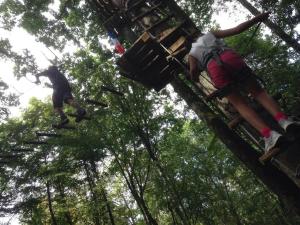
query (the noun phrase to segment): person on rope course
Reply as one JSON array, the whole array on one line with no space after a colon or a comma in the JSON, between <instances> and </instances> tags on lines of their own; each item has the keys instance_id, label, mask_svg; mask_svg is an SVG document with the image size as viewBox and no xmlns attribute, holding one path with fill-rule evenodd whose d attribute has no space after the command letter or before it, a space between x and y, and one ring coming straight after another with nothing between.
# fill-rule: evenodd
<instances>
[{"instance_id":1,"label":"person on rope course","mask_svg":"<svg viewBox=\"0 0 300 225\"><path fill-rule=\"evenodd\" d=\"M52 85L53 91L53 93L52 98L54 110L60 117L61 121L60 126L63 126L70 122L63 110L63 103L69 104L70 105L77 110L77 116L75 122L79 122L83 119L86 114L86 110L79 105L74 99L71 92L71 88L69 83L65 76L60 72L57 66L50 66L48 69L36 75L36 83L41 83L39 77L43 76L48 77Z\"/></svg>"},{"instance_id":2,"label":"person on rope course","mask_svg":"<svg viewBox=\"0 0 300 225\"><path fill-rule=\"evenodd\" d=\"M286 132L291 133L300 127L300 123L292 120L283 112L278 104L261 86L258 82L253 72L246 64L242 58L232 49L228 47L222 39L228 37L239 34L256 24L264 21L268 19L270 13L266 12L260 14L249 20L231 29L210 31L206 34L201 34L192 45L188 58L189 66L189 78L196 82L199 80L199 70L206 70L210 77L214 86L221 91L225 92L224 94L227 99L246 121L250 123L262 136L265 142L265 153L272 155L273 152L283 139L282 134L272 130L265 122L248 104L246 98L241 95L240 90L242 90L257 100L274 118Z\"/></svg>"}]
</instances>

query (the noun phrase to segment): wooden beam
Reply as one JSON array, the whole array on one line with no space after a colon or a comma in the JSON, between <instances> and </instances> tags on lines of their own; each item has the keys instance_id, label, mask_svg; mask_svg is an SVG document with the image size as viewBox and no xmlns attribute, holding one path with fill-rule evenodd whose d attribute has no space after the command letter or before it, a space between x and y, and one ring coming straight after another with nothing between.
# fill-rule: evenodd
<instances>
[{"instance_id":1,"label":"wooden beam","mask_svg":"<svg viewBox=\"0 0 300 225\"><path fill-rule=\"evenodd\" d=\"M11 163L11 161L0 160L0 164L7 164Z\"/></svg>"},{"instance_id":2,"label":"wooden beam","mask_svg":"<svg viewBox=\"0 0 300 225\"><path fill-rule=\"evenodd\" d=\"M105 86L102 85L101 88L101 90L113 93L114 94L121 96L124 96L124 93L121 92L109 87Z\"/></svg>"},{"instance_id":3,"label":"wooden beam","mask_svg":"<svg viewBox=\"0 0 300 225\"><path fill-rule=\"evenodd\" d=\"M74 130L77 129L73 126L67 125L62 125L54 124L51 126L55 129L61 129L70 130Z\"/></svg>"},{"instance_id":4,"label":"wooden beam","mask_svg":"<svg viewBox=\"0 0 300 225\"><path fill-rule=\"evenodd\" d=\"M8 159L22 157L22 155L18 154L13 154L15 155L9 154L0 154L0 158L3 158Z\"/></svg>"},{"instance_id":5,"label":"wooden beam","mask_svg":"<svg viewBox=\"0 0 300 225\"><path fill-rule=\"evenodd\" d=\"M12 148L11 151L18 152L33 152L34 150L35 149L27 148Z\"/></svg>"},{"instance_id":6,"label":"wooden beam","mask_svg":"<svg viewBox=\"0 0 300 225\"><path fill-rule=\"evenodd\" d=\"M280 148L276 147L277 148L274 148L270 150L266 153L262 155L259 159L259 160L263 165L268 161L278 154L280 152Z\"/></svg>"},{"instance_id":7,"label":"wooden beam","mask_svg":"<svg viewBox=\"0 0 300 225\"><path fill-rule=\"evenodd\" d=\"M43 141L25 141L24 144L26 144L30 145L28 144L33 145L44 145L49 144L47 142Z\"/></svg>"},{"instance_id":8,"label":"wooden beam","mask_svg":"<svg viewBox=\"0 0 300 225\"><path fill-rule=\"evenodd\" d=\"M87 99L85 102L88 104L90 104L103 107L105 108L108 107L108 104L100 102L95 100Z\"/></svg>"},{"instance_id":9,"label":"wooden beam","mask_svg":"<svg viewBox=\"0 0 300 225\"><path fill-rule=\"evenodd\" d=\"M71 117L75 117L74 118L78 117L78 115L74 113L68 113L67 115ZM85 120L91 120L91 117L87 116L81 117Z\"/></svg>"},{"instance_id":10,"label":"wooden beam","mask_svg":"<svg viewBox=\"0 0 300 225\"><path fill-rule=\"evenodd\" d=\"M48 137L63 137L61 136L63 135L54 133L46 132L37 131L36 134L38 137L45 137L43 136Z\"/></svg>"}]
</instances>

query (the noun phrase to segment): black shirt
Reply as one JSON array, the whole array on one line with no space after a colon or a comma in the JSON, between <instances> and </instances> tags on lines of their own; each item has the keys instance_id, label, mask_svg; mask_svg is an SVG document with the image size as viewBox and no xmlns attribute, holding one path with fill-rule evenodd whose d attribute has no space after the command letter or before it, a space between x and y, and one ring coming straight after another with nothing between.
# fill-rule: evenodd
<instances>
[{"instance_id":1,"label":"black shirt","mask_svg":"<svg viewBox=\"0 0 300 225\"><path fill-rule=\"evenodd\" d=\"M43 76L47 76L51 82L53 86L53 89L67 88L70 89L70 86L68 81L64 75L60 72L56 66L50 66L49 69L44 72L43 71Z\"/></svg>"}]
</instances>

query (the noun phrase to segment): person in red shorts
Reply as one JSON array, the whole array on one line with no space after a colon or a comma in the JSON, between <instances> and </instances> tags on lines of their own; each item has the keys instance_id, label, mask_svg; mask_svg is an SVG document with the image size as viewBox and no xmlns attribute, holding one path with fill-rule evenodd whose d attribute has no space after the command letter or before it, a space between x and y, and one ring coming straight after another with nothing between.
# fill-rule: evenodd
<instances>
[{"instance_id":1,"label":"person in red shorts","mask_svg":"<svg viewBox=\"0 0 300 225\"><path fill-rule=\"evenodd\" d=\"M65 76L60 72L56 66L50 66L48 69L36 75L36 79L37 79L36 83L40 83L39 77L43 76L48 77L52 85L53 91L52 99L53 103L54 111L59 115L61 119L61 123L59 125L64 126L62 125L66 125L69 121L63 110L63 103L69 104L70 105L77 110L77 115L76 122L80 122L86 114L86 110L80 107L80 106L74 99L71 92L71 88L69 83Z\"/></svg>"},{"instance_id":2,"label":"person in red shorts","mask_svg":"<svg viewBox=\"0 0 300 225\"><path fill-rule=\"evenodd\" d=\"M248 104L245 98L241 95L239 90L241 89L252 96L254 98L270 113L283 129L287 132L293 131L295 127L299 129L300 123L288 118L285 113L281 110L279 106L260 85L255 78L252 71L246 64L240 55L226 45L222 38L232 36L241 33L257 23L265 21L269 17L269 13L267 12L258 15L251 19L231 29L211 31L206 34L202 34L192 45L189 55L190 79L197 82L199 78L199 70L206 70L211 78L212 82L217 89L222 89L230 85L230 92L225 95L228 100L246 121L250 123L263 136L265 143L265 152L268 153L277 146L283 136L279 133L271 129L253 109Z\"/></svg>"}]
</instances>

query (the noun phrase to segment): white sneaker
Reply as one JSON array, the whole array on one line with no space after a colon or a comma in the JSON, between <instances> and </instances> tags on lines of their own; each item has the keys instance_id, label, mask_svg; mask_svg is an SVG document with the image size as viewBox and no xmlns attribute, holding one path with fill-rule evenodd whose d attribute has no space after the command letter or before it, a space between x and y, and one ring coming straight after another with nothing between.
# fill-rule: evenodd
<instances>
[{"instance_id":1,"label":"white sneaker","mask_svg":"<svg viewBox=\"0 0 300 225\"><path fill-rule=\"evenodd\" d=\"M265 153L269 152L271 150L279 143L279 138L280 140L283 136L279 133L275 131L272 130L269 137L268 138L264 138L265 144Z\"/></svg>"},{"instance_id":2,"label":"white sneaker","mask_svg":"<svg viewBox=\"0 0 300 225\"><path fill-rule=\"evenodd\" d=\"M290 118L284 119L283 119L278 122L281 127L287 132L288 131L295 131L295 129L299 129L300 132L300 122L298 121L294 121L293 119L289 117Z\"/></svg>"}]
</instances>

